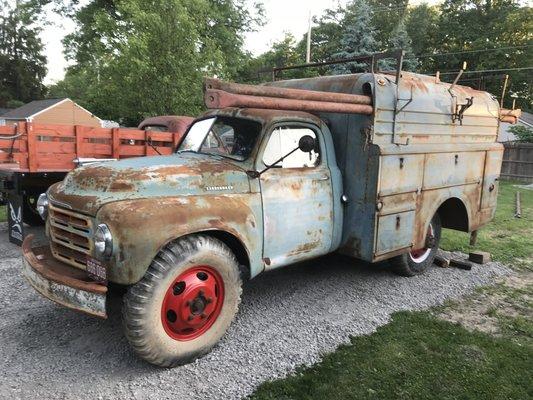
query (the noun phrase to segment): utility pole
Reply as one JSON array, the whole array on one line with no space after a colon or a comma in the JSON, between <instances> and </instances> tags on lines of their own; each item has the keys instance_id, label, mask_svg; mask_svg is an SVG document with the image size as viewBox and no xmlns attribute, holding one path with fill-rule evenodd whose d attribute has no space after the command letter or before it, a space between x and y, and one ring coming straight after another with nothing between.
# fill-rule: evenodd
<instances>
[{"instance_id":1,"label":"utility pole","mask_svg":"<svg viewBox=\"0 0 533 400\"><path fill-rule=\"evenodd\" d=\"M312 21L312 14L310 9L309 11L308 29L307 38L307 44L306 59L306 63L310 63L311 61L311 41Z\"/></svg>"}]
</instances>

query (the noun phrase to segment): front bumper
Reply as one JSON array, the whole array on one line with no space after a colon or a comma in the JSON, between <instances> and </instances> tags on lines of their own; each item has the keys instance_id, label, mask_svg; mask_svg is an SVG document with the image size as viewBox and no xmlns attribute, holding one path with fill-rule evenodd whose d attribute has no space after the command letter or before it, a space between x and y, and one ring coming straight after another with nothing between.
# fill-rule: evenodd
<instances>
[{"instance_id":1,"label":"front bumper","mask_svg":"<svg viewBox=\"0 0 533 400\"><path fill-rule=\"evenodd\" d=\"M23 274L32 287L43 296L55 302L68 308L102 318L107 318L106 307L106 301L107 287L90 280L86 272L67 265L55 259L47 246L31 249L33 235L28 235L22 244L23 260Z\"/></svg>"}]
</instances>

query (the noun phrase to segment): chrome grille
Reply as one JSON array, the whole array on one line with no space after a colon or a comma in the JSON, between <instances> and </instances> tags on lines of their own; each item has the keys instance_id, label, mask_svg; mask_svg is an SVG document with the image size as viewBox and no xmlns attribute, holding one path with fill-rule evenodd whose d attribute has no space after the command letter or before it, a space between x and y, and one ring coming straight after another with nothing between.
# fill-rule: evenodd
<instances>
[{"instance_id":1,"label":"chrome grille","mask_svg":"<svg viewBox=\"0 0 533 400\"><path fill-rule=\"evenodd\" d=\"M91 239L93 235L93 224L91 218L77 213L50 205L49 210L49 228L51 243L51 250L54 257L64 262L81 269L86 269L86 256L92 254L93 246L93 242Z\"/></svg>"}]
</instances>

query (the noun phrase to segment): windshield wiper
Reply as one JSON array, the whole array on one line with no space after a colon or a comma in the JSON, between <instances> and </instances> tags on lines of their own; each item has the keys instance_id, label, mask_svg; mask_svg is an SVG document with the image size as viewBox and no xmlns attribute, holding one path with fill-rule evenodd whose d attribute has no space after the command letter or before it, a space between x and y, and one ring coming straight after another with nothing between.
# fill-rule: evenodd
<instances>
[{"instance_id":1,"label":"windshield wiper","mask_svg":"<svg viewBox=\"0 0 533 400\"><path fill-rule=\"evenodd\" d=\"M183 150L178 150L174 153L179 154L189 152L193 153L197 153L199 152L191 149L185 149Z\"/></svg>"}]
</instances>

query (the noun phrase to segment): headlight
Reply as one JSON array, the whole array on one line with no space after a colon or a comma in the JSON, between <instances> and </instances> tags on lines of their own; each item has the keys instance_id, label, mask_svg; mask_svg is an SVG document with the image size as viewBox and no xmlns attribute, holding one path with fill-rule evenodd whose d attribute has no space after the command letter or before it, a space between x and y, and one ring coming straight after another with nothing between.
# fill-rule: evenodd
<instances>
[{"instance_id":1,"label":"headlight","mask_svg":"<svg viewBox=\"0 0 533 400\"><path fill-rule=\"evenodd\" d=\"M97 227L94 238L94 242L96 254L99 257L109 258L111 256L113 248L113 242L111 233L107 225L103 224L99 224Z\"/></svg>"},{"instance_id":2,"label":"headlight","mask_svg":"<svg viewBox=\"0 0 533 400\"><path fill-rule=\"evenodd\" d=\"M42 219L46 220L48 213L49 201L46 193L41 193L38 198L36 207L37 211Z\"/></svg>"}]
</instances>

